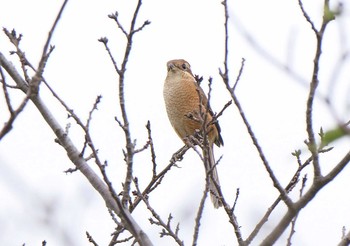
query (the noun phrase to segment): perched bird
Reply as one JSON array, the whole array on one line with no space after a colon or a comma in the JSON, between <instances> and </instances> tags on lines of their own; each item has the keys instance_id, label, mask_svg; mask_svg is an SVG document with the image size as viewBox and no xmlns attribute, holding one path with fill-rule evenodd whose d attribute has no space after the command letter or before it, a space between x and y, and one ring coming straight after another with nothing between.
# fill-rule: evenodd
<instances>
[{"instance_id":1,"label":"perched bird","mask_svg":"<svg viewBox=\"0 0 350 246\"><path fill-rule=\"evenodd\" d=\"M223 205L218 197L218 192L213 180L219 185L219 180L217 171L215 165L215 161L213 151L213 145L214 143L219 146L224 144L220 132L218 121L212 122L213 117L213 113L209 107L206 95L196 81L188 62L182 59L177 60L172 60L167 63L167 76L164 85L163 92L167 113L171 124L178 135L187 145L191 139L191 136L197 136L203 128L203 123L206 124L206 135L209 146L209 150L207 151L202 147L204 159L206 155L208 161L205 161L205 167L206 173L211 172L209 176L209 188L211 195L211 199L215 208L217 208Z\"/></svg>"}]
</instances>

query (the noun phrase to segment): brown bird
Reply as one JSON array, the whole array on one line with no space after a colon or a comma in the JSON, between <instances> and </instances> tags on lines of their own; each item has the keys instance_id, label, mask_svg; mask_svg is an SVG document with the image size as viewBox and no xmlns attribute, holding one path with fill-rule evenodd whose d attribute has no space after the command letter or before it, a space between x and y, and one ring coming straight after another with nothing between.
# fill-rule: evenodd
<instances>
[{"instance_id":1,"label":"brown bird","mask_svg":"<svg viewBox=\"0 0 350 246\"><path fill-rule=\"evenodd\" d=\"M217 171L215 165L215 161L213 151L213 146L214 142L218 146L223 145L223 141L220 132L220 128L218 122L212 122L213 117L213 113L208 105L208 101L206 96L193 75L189 63L181 58L177 60L172 60L167 63L167 67L168 73L164 85L163 92L167 113L171 124L178 135L186 144L188 144L192 136L197 136L203 128L203 123L205 119L207 138L209 145L209 149L207 152L203 147L203 158L207 157L208 162L205 162L205 167L206 173L211 172L209 176L209 188L211 195L211 199L215 208L217 208L223 205L218 197L218 192L213 180L219 185L219 180Z\"/></svg>"}]
</instances>

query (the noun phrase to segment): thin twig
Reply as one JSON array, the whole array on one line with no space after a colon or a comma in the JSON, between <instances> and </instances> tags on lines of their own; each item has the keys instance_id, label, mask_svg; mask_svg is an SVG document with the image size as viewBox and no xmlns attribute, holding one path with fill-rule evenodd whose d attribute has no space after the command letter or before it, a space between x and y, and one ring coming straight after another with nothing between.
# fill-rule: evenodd
<instances>
[{"instance_id":1,"label":"thin twig","mask_svg":"<svg viewBox=\"0 0 350 246\"><path fill-rule=\"evenodd\" d=\"M92 186L98 191L105 201L108 208L112 209L121 219L123 223L130 233L132 233L139 245L144 246L148 246L152 245L146 233L142 230L128 211L124 209L114 192L111 184L106 178L106 174L102 172L105 180L105 184L100 178L91 168L86 162L70 139L54 117L41 98L39 94L34 94L30 98L54 133L57 137L59 143L65 148L67 155L74 164L84 175L89 181ZM11 63L8 62L4 56L0 53L0 57L1 65L12 78L20 89L25 93L30 93L32 88L28 86ZM45 44L44 51L44 57L42 58L36 73L36 78L31 79L39 83L42 79L42 73L48 56L52 50L52 47L48 52ZM53 27L50 32L47 44L48 44L52 34ZM54 25L55 26L59 17L62 12L62 8ZM90 145L96 154L97 153L96 149L91 145ZM104 163L99 166L104 167Z\"/></svg>"},{"instance_id":2,"label":"thin twig","mask_svg":"<svg viewBox=\"0 0 350 246\"><path fill-rule=\"evenodd\" d=\"M316 35L318 35L318 31L315 26L313 22L305 10L303 6L302 0L298 0L298 3L301 10L304 16L307 21L311 26L312 29Z\"/></svg>"},{"instance_id":3,"label":"thin twig","mask_svg":"<svg viewBox=\"0 0 350 246\"><path fill-rule=\"evenodd\" d=\"M117 73L120 74L121 72L121 71L118 66L117 63L114 58L112 54L108 45L108 39L105 37L98 39L98 41L103 43L108 54Z\"/></svg>"},{"instance_id":4,"label":"thin twig","mask_svg":"<svg viewBox=\"0 0 350 246\"><path fill-rule=\"evenodd\" d=\"M278 190L282 197L282 199L286 204L289 208L293 206L293 204L291 200L282 186L279 182L266 158L261 146L260 146L252 128L247 119L244 112L242 107L233 89L234 88L236 87L237 83L231 88L230 85L229 78L228 74L223 74L221 75L227 89L228 89L235 104L246 127L251 139L259 154L260 158L262 161L270 177L273 182L274 187ZM242 66L243 68L244 64L242 61ZM240 77L242 72L240 72L239 77ZM242 67L241 70L243 69Z\"/></svg>"},{"instance_id":5,"label":"thin twig","mask_svg":"<svg viewBox=\"0 0 350 246\"><path fill-rule=\"evenodd\" d=\"M263 239L262 245L270 245L275 243L276 241L285 230L293 219L299 212L303 208L309 203L322 188L337 176L350 161L350 150L342 159L326 176L322 177L319 161L319 150L316 143L315 134L313 128L313 120L312 122L314 99L319 81L319 66L322 50L321 50L324 34L329 22L334 19L334 16L329 16L329 0L324 0L324 15L320 30L315 33L317 43L316 46L316 51L314 59L314 64L312 76L310 84L306 107L306 129L308 136L308 140L307 142L309 150L312 155L312 160L314 172L314 179L310 188L298 201L294 203L294 209L289 208L287 212L278 224L264 240ZM309 23L310 19L306 18Z\"/></svg>"},{"instance_id":6,"label":"thin twig","mask_svg":"<svg viewBox=\"0 0 350 246\"><path fill-rule=\"evenodd\" d=\"M292 238L295 233L296 222L298 218L299 213L298 212L294 218L291 223L291 227L289 236L287 240L287 246L291 246L292 244ZM299 193L299 197L301 198L303 194L304 189L305 189L307 178L307 174L305 174L303 178L301 187Z\"/></svg>"},{"instance_id":7,"label":"thin twig","mask_svg":"<svg viewBox=\"0 0 350 246\"><path fill-rule=\"evenodd\" d=\"M54 46L49 47L54 31L60 19L68 1L69 0L65 0L61 7L61 8L50 30L45 44L43 50L39 64L37 70L35 74L32 78L30 82L29 87L31 91L31 97L36 96L37 96L39 89L40 82L42 81L42 78L46 64L50 55L54 48Z\"/></svg>"},{"instance_id":8,"label":"thin twig","mask_svg":"<svg viewBox=\"0 0 350 246\"><path fill-rule=\"evenodd\" d=\"M7 89L7 85L5 76L2 69L1 60L0 62L0 69L1 81L3 88L3 90L5 98L6 104L8 108L8 110L10 113L11 115L14 111L14 110L12 106L8 90Z\"/></svg>"},{"instance_id":9,"label":"thin twig","mask_svg":"<svg viewBox=\"0 0 350 246\"><path fill-rule=\"evenodd\" d=\"M196 217L195 221L195 225L194 229L192 246L196 246L197 244L199 234L200 222L203 214L205 202L208 194L209 188L209 177L210 176L206 175L206 183L205 188L203 192L202 198L200 202Z\"/></svg>"},{"instance_id":10,"label":"thin twig","mask_svg":"<svg viewBox=\"0 0 350 246\"><path fill-rule=\"evenodd\" d=\"M323 38L323 34L328 22L323 21L319 32L314 26L313 28L316 38L317 43L316 46L316 51L314 61L314 65L310 84L309 93L307 100L306 113L306 127L308 138L307 144L309 149L312 154L313 159L314 175L314 180L318 180L321 176L321 172L319 164L319 157L316 144L315 134L313 128L312 116L314 99L319 80L318 76L319 72L319 64L322 51L321 49L322 45ZM300 4L299 4L304 15L307 21L310 22L310 19L305 11ZM329 7L329 1L325 0L324 8Z\"/></svg>"},{"instance_id":11,"label":"thin twig","mask_svg":"<svg viewBox=\"0 0 350 246\"><path fill-rule=\"evenodd\" d=\"M264 215L256 225L254 229L248 237L245 242L249 245L259 232L264 224L267 222L269 217L281 200L281 196L278 196L278 197L268 209ZM298 168L295 172L287 186L285 188L286 192L290 193L299 180L299 177L302 170L309 165L312 161L312 157L307 158L304 162L305 163L301 163L299 151L296 151L297 155L296 154L298 164Z\"/></svg>"},{"instance_id":12,"label":"thin twig","mask_svg":"<svg viewBox=\"0 0 350 246\"><path fill-rule=\"evenodd\" d=\"M161 172L156 175L152 177L152 179L142 193L141 193L144 198L146 196L155 189L160 184L164 177L167 172L174 166L176 166L176 162L182 159L184 155L189 148L186 144L180 149L174 153L169 163ZM142 199L138 196L137 196L134 201L134 202L130 204L129 209L130 213L134 210L141 200Z\"/></svg>"},{"instance_id":13,"label":"thin twig","mask_svg":"<svg viewBox=\"0 0 350 246\"><path fill-rule=\"evenodd\" d=\"M12 128L13 123L18 116L24 109L28 102L30 98L30 95L27 94L24 99L23 99L21 103L16 110L11 113L10 117L3 127L0 132L0 141Z\"/></svg>"},{"instance_id":14,"label":"thin twig","mask_svg":"<svg viewBox=\"0 0 350 246\"><path fill-rule=\"evenodd\" d=\"M98 246L98 245L91 235L86 231L86 235L88 239L88 241L94 245L94 246Z\"/></svg>"},{"instance_id":15,"label":"thin twig","mask_svg":"<svg viewBox=\"0 0 350 246\"><path fill-rule=\"evenodd\" d=\"M213 114L213 118L212 121L208 123L209 125L215 123L220 116L222 116L223 112L232 104L232 100L231 100L227 102L224 106L221 111L218 111L220 112L214 115Z\"/></svg>"},{"instance_id":16,"label":"thin twig","mask_svg":"<svg viewBox=\"0 0 350 246\"><path fill-rule=\"evenodd\" d=\"M113 57L110 52L107 48L107 39L100 39L104 44L119 76L119 103L121 111L122 117L122 121L117 122L121 125L124 132L126 143L126 148L125 159L127 166L127 170L125 180L123 186L123 192L122 203L125 207L130 200L130 188L133 176L133 159L135 152L135 146L132 140L131 136L131 132L129 126L129 122L126 109L126 104L124 89L124 81L126 70L126 68L131 50L134 34L143 29L145 26L150 24L150 21L145 21L143 25L139 28L135 28L135 26L139 11L142 4L142 0L138 0L131 22L129 32L127 32L118 19L118 12L114 15L110 15L109 17L115 20L118 26L126 37L127 42L123 59L122 63L119 69Z\"/></svg>"},{"instance_id":17,"label":"thin twig","mask_svg":"<svg viewBox=\"0 0 350 246\"><path fill-rule=\"evenodd\" d=\"M112 14L108 15L109 18L114 19L117 24L118 28L121 29L122 33L127 37L128 37L128 34L122 25L119 21L118 16L119 14L116 10L115 14Z\"/></svg>"},{"instance_id":18,"label":"thin twig","mask_svg":"<svg viewBox=\"0 0 350 246\"><path fill-rule=\"evenodd\" d=\"M129 236L129 237L123 239L117 240L116 240L115 244L128 242L129 241L134 238L133 236Z\"/></svg>"},{"instance_id":19,"label":"thin twig","mask_svg":"<svg viewBox=\"0 0 350 246\"><path fill-rule=\"evenodd\" d=\"M225 34L224 53L224 69L223 73L219 68L219 73L223 78L224 82L228 81L228 22L229 16L228 11L227 0L223 0L222 3L224 7L224 11L225 23L224 21Z\"/></svg>"},{"instance_id":20,"label":"thin twig","mask_svg":"<svg viewBox=\"0 0 350 246\"><path fill-rule=\"evenodd\" d=\"M237 217L234 212L234 211L233 207L230 207L230 206L226 201L221 190L221 188L219 184L214 180L212 180L212 181L216 188L218 193L218 196L228 217L229 217L229 221L232 225L234 229L235 234L239 245L245 245L245 241L244 241L242 236L241 227L238 222ZM235 205L236 201L234 204Z\"/></svg>"},{"instance_id":21,"label":"thin twig","mask_svg":"<svg viewBox=\"0 0 350 246\"><path fill-rule=\"evenodd\" d=\"M125 228L122 224L121 222L119 226L118 224L118 226L112 234L113 236L109 244L107 245L109 246L113 246L117 244L119 239L118 239L120 235L124 232L125 232L126 229ZM130 237L134 238L133 236ZM121 240L123 240L122 238Z\"/></svg>"},{"instance_id":22,"label":"thin twig","mask_svg":"<svg viewBox=\"0 0 350 246\"><path fill-rule=\"evenodd\" d=\"M17 51L10 51L10 53L11 55L16 54L18 57L21 65L22 71L25 81L26 81L28 85L30 81L31 80L26 68L26 66L28 66L34 70L35 69L33 65L29 62L25 55L25 52L22 51L20 47L20 43L22 39L22 34L18 34L18 36L16 32L14 29L10 32L5 28L3 28L3 30L5 34L9 39L11 43L15 46L16 50Z\"/></svg>"},{"instance_id":23,"label":"thin twig","mask_svg":"<svg viewBox=\"0 0 350 246\"><path fill-rule=\"evenodd\" d=\"M348 232L345 236L345 232L343 232L343 235L341 240L338 245L339 246L346 246L350 245L350 231L348 231ZM345 229L345 227L342 228Z\"/></svg>"},{"instance_id":24,"label":"thin twig","mask_svg":"<svg viewBox=\"0 0 350 246\"><path fill-rule=\"evenodd\" d=\"M14 122L20 113L23 111L27 104L30 98L30 90L27 90L27 87L24 86L26 95L15 111L11 105L9 94L6 87L6 83L5 76L3 72L2 67L4 67L10 75L10 76L15 75L20 77L21 76L17 73L12 74L11 71L12 64L9 63L4 56L0 53L0 71L2 79L3 86L3 90L5 95L7 105L10 113L10 117L4 125L0 132L0 141L12 128L12 126ZM22 80L24 85L26 83Z\"/></svg>"},{"instance_id":25,"label":"thin twig","mask_svg":"<svg viewBox=\"0 0 350 246\"><path fill-rule=\"evenodd\" d=\"M235 91L237 85L240 80L243 73L243 70L245 62L246 61L245 58L242 58L241 62L241 66L237 77L234 85L232 88L232 91Z\"/></svg>"},{"instance_id":26,"label":"thin twig","mask_svg":"<svg viewBox=\"0 0 350 246\"><path fill-rule=\"evenodd\" d=\"M152 207L146 197L142 195L138 185L138 181L136 177L133 179L136 189L136 193L145 204L147 208L151 213L154 219L155 219L154 221L151 217L149 220L151 224L154 224L159 226L163 228L161 233L160 234L161 237L165 236L169 236L173 238L176 242L178 245L183 246L184 242L178 237L179 225L177 225L175 231L171 228L171 221L173 218L171 214L169 214L168 220L166 224Z\"/></svg>"},{"instance_id":27,"label":"thin twig","mask_svg":"<svg viewBox=\"0 0 350 246\"><path fill-rule=\"evenodd\" d=\"M41 80L42 74L43 74L45 65L53 48L48 51L48 47L53 33L62 14L66 4L69 0L66 0L63 4L60 10L50 31L44 47L43 53L40 60L37 72L36 73L31 80L30 86L28 91L25 91L26 95L19 107L14 111L11 114L10 118L3 128L0 133L0 140L12 129L12 125L14 121L19 114L24 108L27 104L28 100L33 96L37 95L39 88L39 84ZM5 34L9 37L11 42L14 44L18 51L19 51L19 43L21 39L22 35L17 36L15 31L9 32L4 27ZM17 53L19 56L24 74L27 78L27 82L29 80L26 72L25 65L30 62L27 62L24 56L24 52L18 52ZM0 61L0 66L4 66L1 64L4 63ZM12 107L9 104L8 107ZM5 96L6 98L6 91Z\"/></svg>"},{"instance_id":28,"label":"thin twig","mask_svg":"<svg viewBox=\"0 0 350 246\"><path fill-rule=\"evenodd\" d=\"M148 140L150 147L151 154L152 166L152 180L156 175L157 171L156 156L155 152L154 145L151 132L151 126L150 121L148 121L146 126L148 134Z\"/></svg>"},{"instance_id":29,"label":"thin twig","mask_svg":"<svg viewBox=\"0 0 350 246\"><path fill-rule=\"evenodd\" d=\"M231 213L234 213L238 200L240 192L240 189L238 188L237 187L236 192L235 201L234 201L231 211Z\"/></svg>"}]
</instances>

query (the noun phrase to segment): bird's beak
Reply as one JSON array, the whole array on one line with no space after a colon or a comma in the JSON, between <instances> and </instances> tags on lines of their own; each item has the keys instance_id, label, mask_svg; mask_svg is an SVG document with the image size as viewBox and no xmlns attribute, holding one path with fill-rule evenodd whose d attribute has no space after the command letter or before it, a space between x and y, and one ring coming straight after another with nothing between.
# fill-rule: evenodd
<instances>
[{"instance_id":1,"label":"bird's beak","mask_svg":"<svg viewBox=\"0 0 350 246\"><path fill-rule=\"evenodd\" d=\"M174 64L170 62L170 63L167 64L168 71L173 70L175 66Z\"/></svg>"}]
</instances>

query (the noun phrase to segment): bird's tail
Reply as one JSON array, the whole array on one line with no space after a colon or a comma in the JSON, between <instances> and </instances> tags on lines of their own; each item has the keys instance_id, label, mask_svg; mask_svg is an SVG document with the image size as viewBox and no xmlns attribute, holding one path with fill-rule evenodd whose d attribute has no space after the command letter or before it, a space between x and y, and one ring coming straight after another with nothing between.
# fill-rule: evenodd
<instances>
[{"instance_id":1,"label":"bird's tail","mask_svg":"<svg viewBox=\"0 0 350 246\"><path fill-rule=\"evenodd\" d=\"M206 171L207 175L209 174L208 181L209 179L209 189L212 202L215 208L218 208L222 206L222 202L219 198L219 193L216 187L215 182L219 187L220 185L219 178L215 164L216 164L213 151L213 145L211 145L208 149L208 159L206 162ZM206 155L203 153L204 159Z\"/></svg>"}]
</instances>

